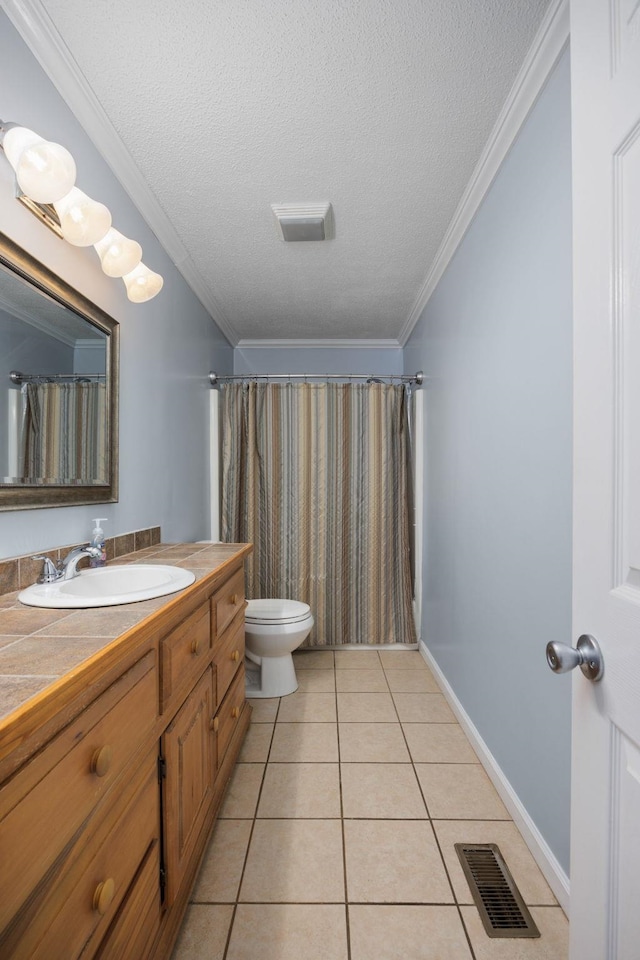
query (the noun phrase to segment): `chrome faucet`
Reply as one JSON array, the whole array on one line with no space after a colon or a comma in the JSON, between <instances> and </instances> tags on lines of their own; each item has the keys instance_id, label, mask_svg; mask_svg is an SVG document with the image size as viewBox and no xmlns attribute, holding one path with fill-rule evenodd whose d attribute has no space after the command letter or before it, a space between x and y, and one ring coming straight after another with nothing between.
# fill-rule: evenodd
<instances>
[{"instance_id":1,"label":"chrome faucet","mask_svg":"<svg viewBox=\"0 0 640 960\"><path fill-rule=\"evenodd\" d=\"M44 555L36 555L31 557L32 560L42 560L44 564L42 573L37 579L38 584L52 583L59 579L60 573L50 558Z\"/></svg>"},{"instance_id":2,"label":"chrome faucet","mask_svg":"<svg viewBox=\"0 0 640 960\"><path fill-rule=\"evenodd\" d=\"M86 544L72 550L61 562L58 567L60 578L66 580L72 579L78 575L77 565L82 558L86 556L97 558L101 556L101 551L98 547Z\"/></svg>"},{"instance_id":3,"label":"chrome faucet","mask_svg":"<svg viewBox=\"0 0 640 960\"><path fill-rule=\"evenodd\" d=\"M41 583L52 583L61 580L69 580L79 575L77 565L84 556L98 557L102 554L100 549L90 544L86 544L70 551L68 555L55 566L49 557L38 555L31 558L35 560L44 560L43 572L36 582Z\"/></svg>"}]
</instances>

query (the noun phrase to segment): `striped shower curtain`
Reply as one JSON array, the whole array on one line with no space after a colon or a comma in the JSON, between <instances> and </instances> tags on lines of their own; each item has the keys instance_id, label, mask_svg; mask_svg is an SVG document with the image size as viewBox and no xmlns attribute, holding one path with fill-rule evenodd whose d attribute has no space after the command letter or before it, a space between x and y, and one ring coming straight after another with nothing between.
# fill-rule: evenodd
<instances>
[{"instance_id":1,"label":"striped shower curtain","mask_svg":"<svg viewBox=\"0 0 640 960\"><path fill-rule=\"evenodd\" d=\"M68 383L29 383L25 385L26 400L22 436L23 461L22 476L32 482L92 484L107 483L107 421L106 384L94 382Z\"/></svg>"},{"instance_id":2,"label":"striped shower curtain","mask_svg":"<svg viewBox=\"0 0 640 960\"><path fill-rule=\"evenodd\" d=\"M224 384L221 396L222 463L222 541L254 543L254 552L247 566L248 597L281 597L309 602L316 624L306 645L415 643L410 563L406 390L401 386L385 384L269 383Z\"/></svg>"}]
</instances>

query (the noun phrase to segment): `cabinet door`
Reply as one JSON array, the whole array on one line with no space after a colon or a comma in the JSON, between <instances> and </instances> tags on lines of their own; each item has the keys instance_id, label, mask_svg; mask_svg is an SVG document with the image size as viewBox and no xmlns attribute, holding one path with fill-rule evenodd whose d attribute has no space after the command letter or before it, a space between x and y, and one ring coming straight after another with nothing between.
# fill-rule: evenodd
<instances>
[{"instance_id":1,"label":"cabinet door","mask_svg":"<svg viewBox=\"0 0 640 960\"><path fill-rule=\"evenodd\" d=\"M164 835L168 906L173 903L197 846L198 838L210 812L216 768L215 737L213 730L214 694L214 670L209 666L165 733L163 751L166 764L166 778L164 782Z\"/></svg>"}]
</instances>

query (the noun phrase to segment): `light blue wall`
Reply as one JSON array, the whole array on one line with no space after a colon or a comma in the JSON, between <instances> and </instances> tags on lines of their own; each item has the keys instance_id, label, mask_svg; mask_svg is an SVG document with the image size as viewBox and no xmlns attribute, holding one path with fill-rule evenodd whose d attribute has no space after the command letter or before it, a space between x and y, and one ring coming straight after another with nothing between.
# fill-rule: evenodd
<instances>
[{"instance_id":1,"label":"light blue wall","mask_svg":"<svg viewBox=\"0 0 640 960\"><path fill-rule=\"evenodd\" d=\"M0 513L0 559L88 538L91 530L90 518L98 514L108 517L107 536L159 524L167 540L196 539L209 535L209 370L232 372L233 350L206 313L124 191L6 17L0 11L0 114L3 120L18 122L66 146L77 160L78 186L110 208L116 228L142 243L144 263L164 276L164 291L147 304L133 305L127 300L123 283L104 276L94 249L73 248L44 227L14 199L14 178L7 161L0 155L0 229L113 316L120 324L121 342L120 441L120 502L100 507L74 507Z\"/></svg>"},{"instance_id":2,"label":"light blue wall","mask_svg":"<svg viewBox=\"0 0 640 960\"><path fill-rule=\"evenodd\" d=\"M278 374L296 373L325 374L345 373L360 374L403 374L403 352L401 348L380 348L344 347L334 348L276 347L262 348L252 347L250 348L237 348L234 352L234 373L242 375L273 373Z\"/></svg>"},{"instance_id":3,"label":"light blue wall","mask_svg":"<svg viewBox=\"0 0 640 960\"><path fill-rule=\"evenodd\" d=\"M550 640L571 641L571 467L572 422L570 100L569 56L566 52L542 93L469 230L427 306L405 350L407 367L421 366L432 379L426 395L427 507L422 637L532 819L567 873L569 862L570 679L553 675L545 663L545 644Z\"/></svg>"}]
</instances>

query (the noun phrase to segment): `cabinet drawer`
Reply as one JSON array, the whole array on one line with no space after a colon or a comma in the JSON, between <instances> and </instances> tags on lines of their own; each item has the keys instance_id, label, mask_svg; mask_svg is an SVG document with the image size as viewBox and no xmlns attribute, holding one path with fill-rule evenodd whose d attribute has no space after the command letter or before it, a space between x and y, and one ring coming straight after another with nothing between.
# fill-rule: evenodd
<instances>
[{"instance_id":1,"label":"cabinet drawer","mask_svg":"<svg viewBox=\"0 0 640 960\"><path fill-rule=\"evenodd\" d=\"M237 725L245 703L245 677L244 662L241 663L236 676L216 716L214 723L214 728L217 732L217 769L221 766Z\"/></svg>"},{"instance_id":2,"label":"cabinet drawer","mask_svg":"<svg viewBox=\"0 0 640 960\"><path fill-rule=\"evenodd\" d=\"M21 911L0 952L8 960L48 960L57 957L73 960L81 955L89 956L105 934L134 880L152 844L159 845L159 791L157 779L157 755L156 751L147 757L135 776L114 799L89 836L83 837L60 875L53 880L45 878L35 903L38 911L31 917L31 904Z\"/></svg>"},{"instance_id":3,"label":"cabinet drawer","mask_svg":"<svg viewBox=\"0 0 640 960\"><path fill-rule=\"evenodd\" d=\"M231 576L227 582L211 597L213 636L220 637L239 611L245 607L244 586L244 573L242 569Z\"/></svg>"},{"instance_id":4,"label":"cabinet drawer","mask_svg":"<svg viewBox=\"0 0 640 960\"><path fill-rule=\"evenodd\" d=\"M160 873L159 842L154 842L146 854L144 861L132 885L96 955L96 960L144 960L149 957L156 933L159 927L161 910L159 881Z\"/></svg>"},{"instance_id":5,"label":"cabinet drawer","mask_svg":"<svg viewBox=\"0 0 640 960\"><path fill-rule=\"evenodd\" d=\"M205 603L195 611L161 641L161 696L163 713L171 699L177 707L194 682L204 669L211 649L210 613L209 605Z\"/></svg>"},{"instance_id":6,"label":"cabinet drawer","mask_svg":"<svg viewBox=\"0 0 640 960\"><path fill-rule=\"evenodd\" d=\"M0 874L0 931L2 931L45 874L50 871L49 881L53 881L61 869L80 828L144 743L155 724L157 713L157 679L154 650L150 652L89 706L81 716L70 724L5 785L0 794L0 857L4 867Z\"/></svg>"},{"instance_id":7,"label":"cabinet drawer","mask_svg":"<svg viewBox=\"0 0 640 960\"><path fill-rule=\"evenodd\" d=\"M221 702L240 664L244 659L244 617L240 614L225 633L214 641L214 662L216 666L217 678L217 703Z\"/></svg>"}]
</instances>

